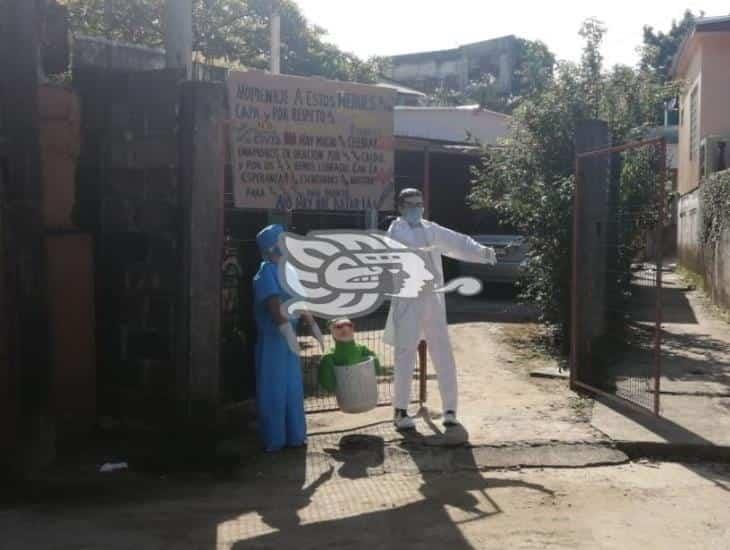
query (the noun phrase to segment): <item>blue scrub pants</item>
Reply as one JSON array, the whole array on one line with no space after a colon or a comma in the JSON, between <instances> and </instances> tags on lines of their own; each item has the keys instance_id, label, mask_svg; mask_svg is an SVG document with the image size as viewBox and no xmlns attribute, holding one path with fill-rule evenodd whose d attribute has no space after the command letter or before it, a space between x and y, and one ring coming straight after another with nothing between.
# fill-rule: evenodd
<instances>
[{"instance_id":1,"label":"blue scrub pants","mask_svg":"<svg viewBox=\"0 0 730 550\"><path fill-rule=\"evenodd\" d=\"M302 374L299 357L292 352L278 330L259 330L256 353L257 403L259 428L266 452L276 452L285 447L300 447L306 443L306 422L304 410L304 398Z\"/></svg>"}]
</instances>

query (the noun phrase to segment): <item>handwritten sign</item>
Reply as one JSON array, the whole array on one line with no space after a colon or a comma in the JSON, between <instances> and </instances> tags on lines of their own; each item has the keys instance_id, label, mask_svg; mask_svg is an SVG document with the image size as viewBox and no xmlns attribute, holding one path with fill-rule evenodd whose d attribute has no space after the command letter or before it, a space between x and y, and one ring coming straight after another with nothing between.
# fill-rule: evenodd
<instances>
[{"instance_id":1,"label":"handwritten sign","mask_svg":"<svg viewBox=\"0 0 730 550\"><path fill-rule=\"evenodd\" d=\"M234 195L236 208L291 210L381 210L393 207L393 110L396 95L393 91L371 86L312 78L273 75L258 71L230 73L228 84L231 124L231 139L234 168Z\"/></svg>"}]
</instances>

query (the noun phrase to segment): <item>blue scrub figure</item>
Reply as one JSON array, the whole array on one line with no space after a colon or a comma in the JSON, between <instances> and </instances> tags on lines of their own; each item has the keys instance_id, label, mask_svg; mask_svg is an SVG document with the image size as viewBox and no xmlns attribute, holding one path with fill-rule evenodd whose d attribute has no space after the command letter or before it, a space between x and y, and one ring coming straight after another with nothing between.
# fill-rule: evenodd
<instances>
[{"instance_id":1,"label":"blue scrub figure","mask_svg":"<svg viewBox=\"0 0 730 550\"><path fill-rule=\"evenodd\" d=\"M266 452L276 452L285 447L299 447L306 444L306 426L302 374L298 353L299 348L294 326L294 320L286 316L280 306L290 298L281 285L277 273L277 262L281 255L277 243L284 229L281 225L271 225L258 232L257 241L263 260L253 280L255 321L257 325L256 366L256 381L258 420ZM305 315L315 338L323 344L321 332L310 315Z\"/></svg>"}]
</instances>

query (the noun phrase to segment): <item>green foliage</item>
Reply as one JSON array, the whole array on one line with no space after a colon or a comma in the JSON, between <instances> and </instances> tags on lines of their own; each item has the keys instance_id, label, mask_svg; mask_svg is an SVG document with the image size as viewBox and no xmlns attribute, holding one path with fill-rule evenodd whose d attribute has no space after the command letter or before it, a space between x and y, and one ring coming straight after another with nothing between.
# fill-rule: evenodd
<instances>
[{"instance_id":1,"label":"green foliage","mask_svg":"<svg viewBox=\"0 0 730 550\"><path fill-rule=\"evenodd\" d=\"M670 29L667 33L656 31L650 26L645 26L643 30L643 43L641 63L642 69L652 72L662 80L667 80L672 62L683 40L690 31L697 17L703 17L705 12L700 12L699 16L695 16L691 10L686 10L682 19L678 22L674 20Z\"/></svg>"},{"instance_id":2,"label":"green foliage","mask_svg":"<svg viewBox=\"0 0 730 550\"><path fill-rule=\"evenodd\" d=\"M604 85L602 72L603 58L600 49L606 30L605 24L594 18L589 18L583 22L579 34L585 42L579 70L583 95L583 99L588 107L590 116L597 118L600 112L600 104L604 94L603 85Z\"/></svg>"},{"instance_id":3,"label":"green foliage","mask_svg":"<svg viewBox=\"0 0 730 550\"><path fill-rule=\"evenodd\" d=\"M522 298L538 306L544 320L566 328L569 321L570 301L572 217L572 199L574 187L574 141L576 128L584 119L599 118L608 122L615 144L631 139L643 126L660 123L662 102L674 92L659 82L649 73L618 66L607 73L603 69L600 51L604 28L597 20L587 20L580 32L586 41L581 64L559 63L552 78L540 89L526 98L514 112L512 134L503 147L485 149L481 163L474 171L474 185L470 200L474 207L495 210L505 222L515 227L526 237L530 251L525 276L521 284ZM622 188L632 190L620 200L628 203L639 199L644 192L643 164L637 160L624 166ZM626 239L632 238L633 231L627 228Z\"/></svg>"},{"instance_id":4,"label":"green foliage","mask_svg":"<svg viewBox=\"0 0 730 550\"><path fill-rule=\"evenodd\" d=\"M609 280L609 292L615 284L615 291L611 294L617 299L629 300L631 291L631 264L636 261L645 245L644 239L647 233L655 230L659 219L660 178L662 174L660 167L661 158L659 149L651 146L625 151L620 155L621 169L618 193L616 199L617 221L616 232L617 254L613 260L617 264L611 268L615 280ZM628 310L628 306L625 304L614 309Z\"/></svg>"},{"instance_id":5,"label":"green foliage","mask_svg":"<svg viewBox=\"0 0 730 550\"><path fill-rule=\"evenodd\" d=\"M730 229L730 169L713 174L704 180L701 187L702 217L703 222L702 233L702 243L707 244L713 244L721 239L723 231Z\"/></svg>"},{"instance_id":6,"label":"green foliage","mask_svg":"<svg viewBox=\"0 0 730 550\"><path fill-rule=\"evenodd\" d=\"M193 0L194 50L200 60L263 69L268 67L270 45L269 22L274 0ZM365 61L341 50L325 41L325 29L309 24L293 0L279 0L282 35L281 67L283 73L305 76L320 76L334 79L367 82L374 82L382 66L383 59L375 58ZM163 47L164 0L64 0L69 9L72 29L76 33L91 36L98 36L151 47Z\"/></svg>"}]
</instances>

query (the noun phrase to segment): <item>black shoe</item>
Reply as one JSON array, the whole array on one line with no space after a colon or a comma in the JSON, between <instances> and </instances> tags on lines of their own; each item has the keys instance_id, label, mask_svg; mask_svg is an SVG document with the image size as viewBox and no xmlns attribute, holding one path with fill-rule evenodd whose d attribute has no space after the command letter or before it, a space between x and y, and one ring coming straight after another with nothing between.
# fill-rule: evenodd
<instances>
[{"instance_id":1,"label":"black shoe","mask_svg":"<svg viewBox=\"0 0 730 550\"><path fill-rule=\"evenodd\" d=\"M449 410L445 411L443 419L443 426L449 427L458 426L459 424L458 420L457 420L455 411Z\"/></svg>"},{"instance_id":2,"label":"black shoe","mask_svg":"<svg viewBox=\"0 0 730 550\"><path fill-rule=\"evenodd\" d=\"M409 417L406 410L402 409L396 409L395 411L393 423L397 430L411 430L415 429L415 423L413 419Z\"/></svg>"}]
</instances>

